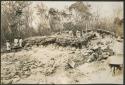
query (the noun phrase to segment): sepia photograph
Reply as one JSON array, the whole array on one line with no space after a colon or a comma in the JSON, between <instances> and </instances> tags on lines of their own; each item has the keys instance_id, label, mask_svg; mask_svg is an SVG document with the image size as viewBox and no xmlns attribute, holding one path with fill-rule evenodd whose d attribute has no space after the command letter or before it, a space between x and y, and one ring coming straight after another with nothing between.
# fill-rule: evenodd
<instances>
[{"instance_id":1,"label":"sepia photograph","mask_svg":"<svg viewBox=\"0 0 125 85\"><path fill-rule=\"evenodd\" d=\"M124 78L124 47L124 25L123 27L124 21L124 1L1 1L1 84L123 84Z\"/></svg>"}]
</instances>

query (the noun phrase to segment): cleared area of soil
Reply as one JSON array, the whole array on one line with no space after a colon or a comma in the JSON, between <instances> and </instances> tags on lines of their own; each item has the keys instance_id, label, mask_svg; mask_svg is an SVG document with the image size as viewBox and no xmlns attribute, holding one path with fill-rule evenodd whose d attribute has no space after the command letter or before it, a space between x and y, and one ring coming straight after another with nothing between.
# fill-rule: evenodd
<instances>
[{"instance_id":1,"label":"cleared area of soil","mask_svg":"<svg viewBox=\"0 0 125 85\"><path fill-rule=\"evenodd\" d=\"M95 47L94 44L95 42L95 44L101 41L105 45L101 45L101 48L104 49L106 45L106 44L112 48L114 52L123 52L123 42L118 42L111 38L107 37L103 39L100 39L92 40L89 45L88 48L83 47L82 49L77 49L74 47L68 47L57 46L53 44L51 44L47 46L39 45L41 46L33 46L29 49L21 49L23 50L17 52L5 53L1 54L1 82L5 84L7 83L11 84L85 84L98 83L123 84L123 69L117 72L116 75L112 75L112 73L111 73L107 63L107 57L106 59L96 60L91 61L93 62L88 62L88 59L92 58L90 56L89 49ZM68 62L71 61L73 62L73 64ZM113 41L111 42L108 41ZM106 43L108 42L109 44Z\"/></svg>"}]
</instances>

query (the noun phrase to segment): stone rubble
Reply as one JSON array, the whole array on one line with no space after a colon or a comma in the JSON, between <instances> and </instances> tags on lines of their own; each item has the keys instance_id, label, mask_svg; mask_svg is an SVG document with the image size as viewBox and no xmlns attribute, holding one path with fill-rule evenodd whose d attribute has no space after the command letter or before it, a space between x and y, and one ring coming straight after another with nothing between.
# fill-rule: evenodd
<instances>
[{"instance_id":1,"label":"stone rubble","mask_svg":"<svg viewBox=\"0 0 125 85\"><path fill-rule=\"evenodd\" d=\"M84 42L86 42L85 46L82 46L82 48L76 48L73 47L74 44L78 47L79 43L78 45L79 42L83 44L85 44L79 39L71 38L57 37L40 37L29 38L25 40L24 44L25 48L31 47L31 46L33 47L28 50L22 49L21 52L13 53L15 52L10 53L6 53L1 56L1 82L4 84L8 83L9 84L15 83L22 79L27 78L36 72L40 72L42 74L46 76L49 76L55 73L58 68L61 67L65 68L65 70L72 68L77 68L77 67L86 63L91 63L93 62L106 60L108 57L113 56L116 52L113 47L111 47L114 43L112 42L114 42L112 38L114 37L110 36L106 36L105 34L105 38L102 38L101 35L95 34L98 36L96 36L91 33L89 34L85 35L89 37L83 38ZM40 48L41 45L41 48L48 48L44 46L48 44L49 50L58 49L58 51L67 51L68 53L67 55L63 54L61 54L54 56L55 55L47 56L47 54L44 54L44 52L38 52L43 54L37 54L38 51L40 51ZM71 45L66 47L65 46L65 45ZM38 59L38 55L39 57L41 59ZM56 43L56 44L53 43L57 42ZM78 81L76 80L75 80L76 82ZM36 53L37 55L34 54ZM44 56L46 57L43 57ZM68 67L69 66L71 67Z\"/></svg>"}]
</instances>

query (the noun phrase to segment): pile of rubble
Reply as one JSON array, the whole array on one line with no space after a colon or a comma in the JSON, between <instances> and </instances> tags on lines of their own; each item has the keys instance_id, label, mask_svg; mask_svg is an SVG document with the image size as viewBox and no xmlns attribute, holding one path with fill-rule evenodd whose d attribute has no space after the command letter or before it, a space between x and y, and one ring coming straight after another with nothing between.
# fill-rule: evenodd
<instances>
[{"instance_id":1,"label":"pile of rubble","mask_svg":"<svg viewBox=\"0 0 125 85\"><path fill-rule=\"evenodd\" d=\"M107 35L104 36L106 37L102 37L101 35L102 34L89 32L90 33L85 34L85 36L81 38L76 38L60 36L52 36L36 37L28 38L24 40L23 44L25 48L29 47L33 47L35 45L36 45L36 49L34 48L33 49L28 51L24 50L21 51L21 53L11 53L3 54L1 58L2 62L1 63L1 82L4 83L13 83L21 79L29 77L30 75L35 73L34 70L38 70L42 74L46 76L48 76L56 72L56 69L58 69L58 67L62 67L66 70L67 69L74 68L85 63L89 63L95 61L101 61L106 59L110 56L114 55L115 53L114 48L112 48L114 37ZM42 46L49 46L51 44L53 46L55 44L63 48L66 48L66 46L70 49L60 51L60 50L56 48L53 50L52 50L48 47L48 49L47 48L47 47L40 47ZM59 50L57 51L61 52L65 51L67 54L66 56L65 53L60 54L55 56L56 55L51 55L51 54L52 53L47 53L51 51L50 50L53 52L55 50ZM46 53L50 54L49 56L47 54L43 55L45 51L46 51ZM43 53L41 50L41 49L44 49ZM72 50L73 47L76 50ZM38 45L39 47L37 47ZM80 48L81 47L83 48ZM26 52L23 52L24 51ZM20 54L22 55L19 55Z\"/></svg>"},{"instance_id":2,"label":"pile of rubble","mask_svg":"<svg viewBox=\"0 0 125 85\"><path fill-rule=\"evenodd\" d=\"M27 78L33 74L37 73L38 72L39 72L44 75L47 76L51 75L51 74L55 73L56 69L60 66L64 66L65 67L66 62L67 64L67 60L68 59L64 58L68 56L60 55L54 56L54 59L53 56L45 56L39 57L42 59L38 59L37 57L42 55L35 56L35 53L33 56L33 51L34 53L35 49L34 50L27 52L23 51L19 53L20 52L16 53L3 54L1 58L2 58L1 67L1 83L4 84L10 84L15 83L21 80L22 79ZM40 51L40 48L39 49Z\"/></svg>"},{"instance_id":3,"label":"pile of rubble","mask_svg":"<svg viewBox=\"0 0 125 85\"><path fill-rule=\"evenodd\" d=\"M75 37L66 37L58 35L54 36L46 36L36 37L28 38L24 40L23 45L25 47L30 47L34 45L39 46L40 45L44 45L45 46L50 44L54 44L65 47L68 46L79 48L81 48L84 44L86 47L86 45L89 41L90 40L95 37L96 37L95 34L89 34L88 32L88 34L84 36L84 39L83 37L79 38Z\"/></svg>"},{"instance_id":4,"label":"pile of rubble","mask_svg":"<svg viewBox=\"0 0 125 85\"><path fill-rule=\"evenodd\" d=\"M70 61L71 63L72 68L74 65L72 63L74 62L76 65L78 62L83 64L84 63L89 62L87 63L95 61L101 61L105 60L109 57L114 55L115 53L114 48L111 47L115 44L112 42L117 42L115 38L116 37L114 37L111 35L105 35L105 38L100 35L102 34L97 33L97 35L96 33L97 37L94 37L92 40L91 38L87 44L87 46L82 48L81 53L79 53L80 55L76 54L78 55L74 57L76 59L71 61L73 62ZM77 58L80 57L80 59L81 61L76 62L75 60L79 59ZM71 59L73 59L72 57ZM80 56L81 55L81 58Z\"/></svg>"},{"instance_id":5,"label":"pile of rubble","mask_svg":"<svg viewBox=\"0 0 125 85\"><path fill-rule=\"evenodd\" d=\"M18 56L11 53L12 54L7 55L3 55L2 57L1 68L1 79L2 77L1 82L4 83L5 82L10 83L14 82L14 79L18 79L25 78L31 75L31 69L36 68L38 65L38 61L35 60L30 58L28 55Z\"/></svg>"}]
</instances>

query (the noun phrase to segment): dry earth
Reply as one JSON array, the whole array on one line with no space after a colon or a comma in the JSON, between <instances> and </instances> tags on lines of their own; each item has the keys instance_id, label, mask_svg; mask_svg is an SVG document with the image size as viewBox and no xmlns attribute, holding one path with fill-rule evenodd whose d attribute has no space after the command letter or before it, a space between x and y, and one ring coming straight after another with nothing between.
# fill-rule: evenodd
<instances>
[{"instance_id":1,"label":"dry earth","mask_svg":"<svg viewBox=\"0 0 125 85\"><path fill-rule=\"evenodd\" d=\"M48 84L81 84L102 83L123 84L123 68L120 72L119 70L115 76L114 75L113 77L108 66L106 62L108 61L106 60L105 60L89 62L88 63L84 61L88 56L86 57L84 56L86 49L87 48L79 49L68 47L61 47L53 45L48 45L47 47L40 45L42 46L36 47L38 46L34 46L28 50L22 49L21 51L17 52L5 53L1 54L1 74L2 80L1 78L2 83L23 84ZM108 38L101 40L102 39L98 40L104 42L105 44L106 40L111 41L114 43L109 46L116 51L118 51L122 52L123 50L123 43L121 42L116 42L116 41L112 39L107 37ZM70 68L68 65L68 61L69 59L72 60L76 60L75 64L77 64L74 68ZM97 40L93 40L92 43L97 43Z\"/></svg>"}]
</instances>

